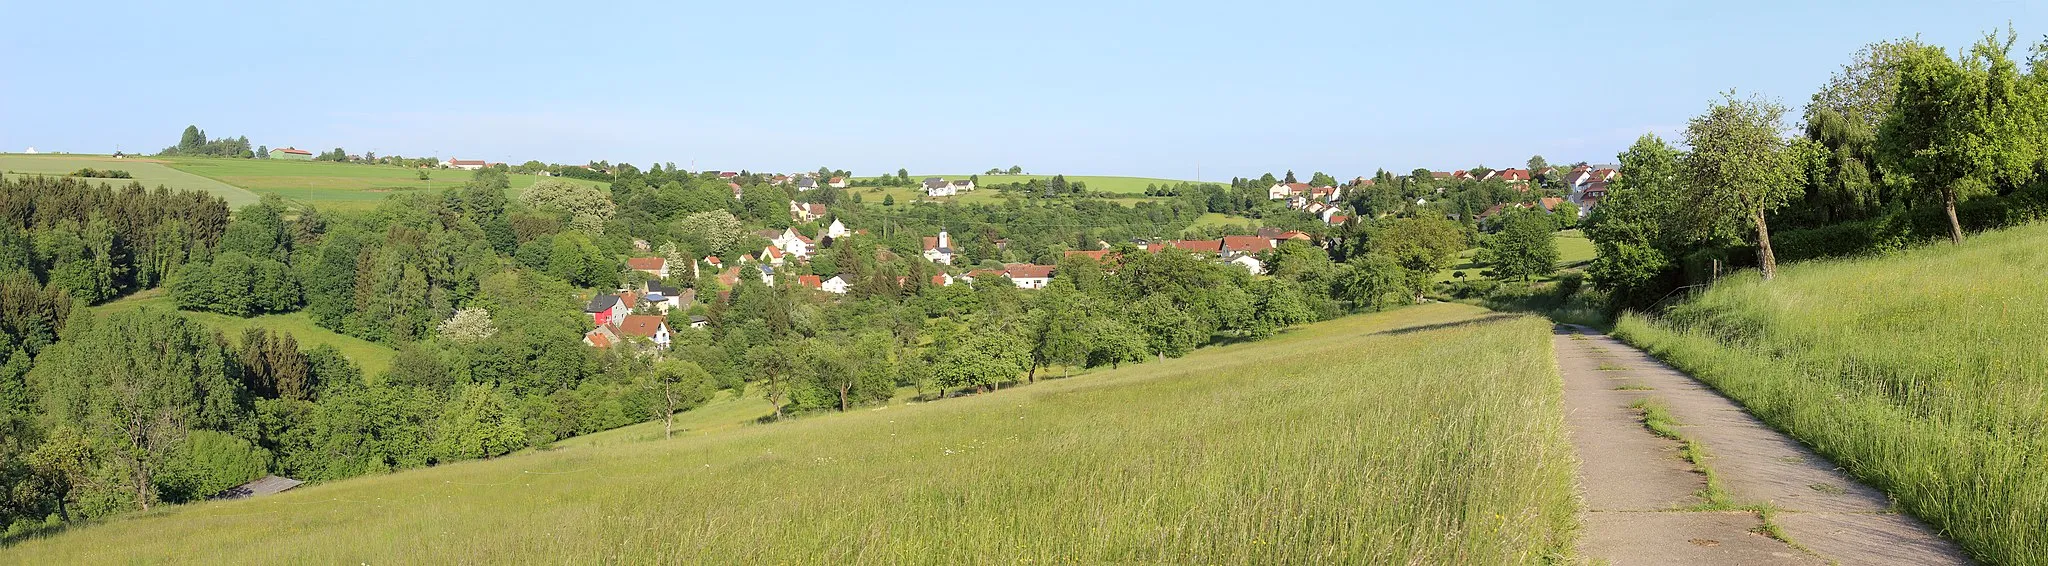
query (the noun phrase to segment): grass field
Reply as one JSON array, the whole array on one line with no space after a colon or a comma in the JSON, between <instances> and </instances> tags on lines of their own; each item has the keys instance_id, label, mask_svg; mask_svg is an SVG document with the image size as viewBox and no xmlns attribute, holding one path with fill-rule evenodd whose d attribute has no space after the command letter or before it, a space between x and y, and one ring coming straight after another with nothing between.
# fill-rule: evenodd
<instances>
[{"instance_id":1,"label":"grass field","mask_svg":"<svg viewBox=\"0 0 2048 566\"><path fill-rule=\"evenodd\" d=\"M0 174L13 175L20 173L54 175L64 175L85 167L128 171L135 181L153 189L160 185L176 190L188 190L209 192L226 199L231 208L257 203L258 195L247 190L216 180L182 171L166 165L160 160L141 158L114 159L110 156L63 154L0 154ZM86 179L95 182L102 182L119 186L128 184L132 179Z\"/></svg>"},{"instance_id":2,"label":"grass field","mask_svg":"<svg viewBox=\"0 0 2048 566\"><path fill-rule=\"evenodd\" d=\"M1071 182L1084 182L1089 190L1096 191L1143 195L1147 184L1168 185L1190 181L1156 178L1115 176L1088 176L1066 175L1066 179ZM980 185L988 185L1022 183L1032 179L1050 179L1053 175L979 175ZM949 180L969 179L973 175L928 174L912 174L911 179L915 183L931 177L939 177ZM856 177L860 179L872 179L876 177Z\"/></svg>"},{"instance_id":3,"label":"grass field","mask_svg":"<svg viewBox=\"0 0 2048 566\"><path fill-rule=\"evenodd\" d=\"M180 314L221 332L231 340L238 340L245 329L255 327L291 334L303 350L322 345L331 345L355 362L369 379L377 379L387 370L396 351L390 347L334 332L318 326L307 313L299 312L243 318L212 313L181 311ZM170 296L162 289L151 289L95 307L95 313L101 315L147 307L170 311L176 308Z\"/></svg>"},{"instance_id":4,"label":"grass field","mask_svg":"<svg viewBox=\"0 0 2048 566\"><path fill-rule=\"evenodd\" d=\"M28 563L563 563L1525 563L1569 558L1575 527L1571 447L1564 441L1559 379L1551 361L1548 323L1459 305L1435 304L1305 326L1270 340L1201 350L1184 358L1099 372L969 397L803 418L789 423L738 426L665 440L618 430L608 441L313 486L271 497L168 508L0 549L0 561ZM703 409L750 414L737 402Z\"/></svg>"},{"instance_id":5,"label":"grass field","mask_svg":"<svg viewBox=\"0 0 2048 566\"><path fill-rule=\"evenodd\" d=\"M1220 213L1204 213L1190 225L1189 229L1213 226L1242 225L1258 226L1258 221L1246 217Z\"/></svg>"},{"instance_id":6,"label":"grass field","mask_svg":"<svg viewBox=\"0 0 2048 566\"><path fill-rule=\"evenodd\" d=\"M1729 277L1660 320L1625 315L1617 325L1618 334L1697 376L1737 400L1762 419L1804 441L1867 482L1890 493L1901 506L1957 540L1980 561L2003 564L2048 564L2048 441L2048 277L2048 223L1976 236L1961 247L1939 244L1879 259L1816 262L1785 266L1777 280L1765 284L1752 272Z\"/></svg>"},{"instance_id":7,"label":"grass field","mask_svg":"<svg viewBox=\"0 0 2048 566\"><path fill-rule=\"evenodd\" d=\"M316 207L338 209L371 209L391 194L412 191L445 189L459 186L471 177L470 171L446 169L431 170L429 180L419 180L417 169L397 166L265 159L229 159L186 157L163 158L170 168L215 180L261 194L275 194L291 201L313 203ZM511 193L515 196L537 180L533 175L510 175ZM602 185L591 181L563 178L569 182Z\"/></svg>"}]
</instances>

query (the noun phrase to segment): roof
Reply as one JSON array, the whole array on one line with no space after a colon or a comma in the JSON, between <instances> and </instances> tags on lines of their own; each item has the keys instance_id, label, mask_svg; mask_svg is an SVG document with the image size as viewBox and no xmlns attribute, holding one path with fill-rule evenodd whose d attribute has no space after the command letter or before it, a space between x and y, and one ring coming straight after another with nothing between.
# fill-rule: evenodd
<instances>
[{"instance_id":1,"label":"roof","mask_svg":"<svg viewBox=\"0 0 2048 566\"><path fill-rule=\"evenodd\" d=\"M1222 241L1222 246L1225 250L1234 252L1253 253L1274 248L1273 241L1267 238L1256 236L1223 236Z\"/></svg>"},{"instance_id":2,"label":"roof","mask_svg":"<svg viewBox=\"0 0 2048 566\"><path fill-rule=\"evenodd\" d=\"M1214 253L1221 253L1223 246L1223 240L1175 240L1168 243L1173 247L1193 252Z\"/></svg>"},{"instance_id":3,"label":"roof","mask_svg":"<svg viewBox=\"0 0 2048 566\"><path fill-rule=\"evenodd\" d=\"M1113 253L1113 250L1096 250L1092 251L1078 250L1069 250L1064 252L1063 257L1084 256L1097 261L1102 261L1107 254Z\"/></svg>"},{"instance_id":4,"label":"roof","mask_svg":"<svg viewBox=\"0 0 2048 566\"><path fill-rule=\"evenodd\" d=\"M957 187L964 186L968 186L974 183L970 180L953 180L950 184Z\"/></svg>"},{"instance_id":5,"label":"roof","mask_svg":"<svg viewBox=\"0 0 2048 566\"><path fill-rule=\"evenodd\" d=\"M815 187L817 184L815 179L809 178L798 179L797 186L802 187Z\"/></svg>"},{"instance_id":6,"label":"roof","mask_svg":"<svg viewBox=\"0 0 2048 566\"><path fill-rule=\"evenodd\" d=\"M1526 181L1531 179L1531 171L1524 169L1503 169L1498 172L1501 178L1508 181Z\"/></svg>"},{"instance_id":7,"label":"roof","mask_svg":"<svg viewBox=\"0 0 2048 566\"><path fill-rule=\"evenodd\" d=\"M827 205L815 203L794 203L801 210L812 216L822 216L828 213Z\"/></svg>"},{"instance_id":8,"label":"roof","mask_svg":"<svg viewBox=\"0 0 2048 566\"><path fill-rule=\"evenodd\" d=\"M629 315L618 325L617 330L620 334L631 336L648 337L655 337L659 330L665 327L666 317L658 315Z\"/></svg>"},{"instance_id":9,"label":"roof","mask_svg":"<svg viewBox=\"0 0 2048 566\"><path fill-rule=\"evenodd\" d=\"M683 290L676 287L665 286L657 283L649 283L647 286L649 294L658 294L672 298L681 296Z\"/></svg>"},{"instance_id":10,"label":"roof","mask_svg":"<svg viewBox=\"0 0 2048 566\"><path fill-rule=\"evenodd\" d=\"M728 179L737 177L739 174L736 172L732 172L728 171L719 173L718 177Z\"/></svg>"},{"instance_id":11,"label":"roof","mask_svg":"<svg viewBox=\"0 0 2048 566\"><path fill-rule=\"evenodd\" d=\"M942 248L938 247L938 237L931 236L922 237L923 250L933 250L950 251L950 248Z\"/></svg>"},{"instance_id":12,"label":"roof","mask_svg":"<svg viewBox=\"0 0 2048 566\"><path fill-rule=\"evenodd\" d=\"M1609 181L1595 181L1588 183L1584 190L1586 192L1594 192L1596 191L1604 193L1607 189L1609 185Z\"/></svg>"},{"instance_id":13,"label":"roof","mask_svg":"<svg viewBox=\"0 0 2048 566\"><path fill-rule=\"evenodd\" d=\"M840 176L834 176L827 181L830 183L841 183L845 181L845 178Z\"/></svg>"},{"instance_id":14,"label":"roof","mask_svg":"<svg viewBox=\"0 0 2048 566\"><path fill-rule=\"evenodd\" d=\"M1025 278L1048 278L1052 276L1057 266L1030 264L1006 264L1003 272L1014 279Z\"/></svg>"},{"instance_id":15,"label":"roof","mask_svg":"<svg viewBox=\"0 0 2048 566\"><path fill-rule=\"evenodd\" d=\"M1331 216L1328 222L1331 224L1341 224L1348 221L1349 217L1346 215L1339 214Z\"/></svg>"},{"instance_id":16,"label":"roof","mask_svg":"<svg viewBox=\"0 0 2048 566\"><path fill-rule=\"evenodd\" d=\"M798 285L810 288L820 288L823 282L819 276L806 274L798 276Z\"/></svg>"},{"instance_id":17,"label":"roof","mask_svg":"<svg viewBox=\"0 0 2048 566\"><path fill-rule=\"evenodd\" d=\"M1554 197L1544 197L1538 200L1546 211L1554 211L1557 207L1565 202L1565 199Z\"/></svg>"},{"instance_id":18,"label":"roof","mask_svg":"<svg viewBox=\"0 0 2048 566\"><path fill-rule=\"evenodd\" d=\"M650 271L657 271L662 269L665 264L665 259L661 257L639 257L637 258L628 258L627 263L628 267L635 270Z\"/></svg>"},{"instance_id":19,"label":"roof","mask_svg":"<svg viewBox=\"0 0 2048 566\"><path fill-rule=\"evenodd\" d=\"M275 494L290 490L304 483L298 480L272 475L267 476L228 489L209 497L209 499L222 500L237 499Z\"/></svg>"},{"instance_id":20,"label":"roof","mask_svg":"<svg viewBox=\"0 0 2048 566\"><path fill-rule=\"evenodd\" d=\"M774 246L769 246L763 249L763 257L779 258L783 256L784 252L780 249Z\"/></svg>"},{"instance_id":21,"label":"roof","mask_svg":"<svg viewBox=\"0 0 2048 566\"><path fill-rule=\"evenodd\" d=\"M633 291L626 291L619 294L619 303L629 309L634 307L638 297Z\"/></svg>"},{"instance_id":22,"label":"roof","mask_svg":"<svg viewBox=\"0 0 2048 566\"><path fill-rule=\"evenodd\" d=\"M586 307L585 313L596 313L603 312L618 304L619 299L616 295L608 294L601 294L592 298Z\"/></svg>"},{"instance_id":23,"label":"roof","mask_svg":"<svg viewBox=\"0 0 2048 566\"><path fill-rule=\"evenodd\" d=\"M585 333L585 338L593 347L600 348L610 348L614 336L607 328L601 327Z\"/></svg>"},{"instance_id":24,"label":"roof","mask_svg":"<svg viewBox=\"0 0 2048 566\"><path fill-rule=\"evenodd\" d=\"M465 160L450 158L447 162L452 165L485 165L488 163L484 160Z\"/></svg>"},{"instance_id":25,"label":"roof","mask_svg":"<svg viewBox=\"0 0 2048 566\"><path fill-rule=\"evenodd\" d=\"M923 186L927 188L939 188L948 186L947 182L940 178L934 177L932 178L928 178L923 181Z\"/></svg>"},{"instance_id":26,"label":"roof","mask_svg":"<svg viewBox=\"0 0 2048 566\"><path fill-rule=\"evenodd\" d=\"M1446 179L1451 178L1454 174L1447 172L1442 172L1432 171L1431 176L1435 179Z\"/></svg>"},{"instance_id":27,"label":"roof","mask_svg":"<svg viewBox=\"0 0 2048 566\"><path fill-rule=\"evenodd\" d=\"M276 149L272 151L290 154L307 155L311 155L310 151L301 150L291 147L285 147L287 148Z\"/></svg>"}]
</instances>

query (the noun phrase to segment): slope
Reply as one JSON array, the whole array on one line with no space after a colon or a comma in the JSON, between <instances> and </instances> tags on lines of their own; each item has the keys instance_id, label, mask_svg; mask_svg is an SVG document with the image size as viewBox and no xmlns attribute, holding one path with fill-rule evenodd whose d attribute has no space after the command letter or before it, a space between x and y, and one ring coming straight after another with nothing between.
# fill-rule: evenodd
<instances>
[{"instance_id":1,"label":"slope","mask_svg":"<svg viewBox=\"0 0 2048 566\"><path fill-rule=\"evenodd\" d=\"M39 563L197 562L208 563L800 562L805 563L1122 562L1306 562L1527 563L1568 553L1574 521L1571 449L1564 439L1558 380L1545 322L1451 304L1435 304L1305 326L1272 340L1207 349L1189 356L963 398L748 426L666 440L578 446L313 486L269 498L190 505L80 529L0 551L0 561Z\"/></svg>"},{"instance_id":2,"label":"slope","mask_svg":"<svg viewBox=\"0 0 2048 566\"><path fill-rule=\"evenodd\" d=\"M376 380L388 368L397 351L389 346L338 333L317 325L309 314L302 311L284 314L272 314L243 318L207 312L179 311L185 316L220 332L231 340L238 340L245 329L254 327L292 335L303 350L325 345L332 346L356 363L366 376ZM146 307L164 310L177 310L170 295L162 289L147 290L95 307L96 314L103 316L110 313Z\"/></svg>"},{"instance_id":3,"label":"slope","mask_svg":"<svg viewBox=\"0 0 2048 566\"><path fill-rule=\"evenodd\" d=\"M116 159L110 156L66 154L0 154L0 171L10 174L64 175L82 168L108 169L126 171L132 175L134 179L89 179L94 182L123 186L132 181L153 189L161 185L174 190L186 190L208 192L225 199L231 209L256 203L259 197L254 193L220 181L176 169L166 165L161 160L146 158L128 158Z\"/></svg>"},{"instance_id":4,"label":"slope","mask_svg":"<svg viewBox=\"0 0 2048 566\"><path fill-rule=\"evenodd\" d=\"M1962 246L1936 245L1880 258L1804 263L1787 267L1768 285L1751 273L1728 278L1661 319L1623 317L1616 333L1724 392L1768 423L1795 436L1954 539L1980 561L2009 564L2048 564L2048 469L2039 463L2048 456L2048 277L2048 224L1977 235Z\"/></svg>"}]
</instances>

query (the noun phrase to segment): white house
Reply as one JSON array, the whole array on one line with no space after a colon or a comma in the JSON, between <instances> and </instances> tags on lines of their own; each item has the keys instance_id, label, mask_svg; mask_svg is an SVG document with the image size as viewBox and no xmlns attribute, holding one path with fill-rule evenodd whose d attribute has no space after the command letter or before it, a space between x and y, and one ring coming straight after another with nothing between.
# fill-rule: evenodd
<instances>
[{"instance_id":1,"label":"white house","mask_svg":"<svg viewBox=\"0 0 2048 566\"><path fill-rule=\"evenodd\" d=\"M442 163L445 167L456 169L471 170L476 170L484 168L487 164L486 160L463 160L451 158Z\"/></svg>"},{"instance_id":2,"label":"white house","mask_svg":"<svg viewBox=\"0 0 2048 566\"><path fill-rule=\"evenodd\" d=\"M670 277L670 270L665 259L661 257L639 257L627 259L628 268L662 279Z\"/></svg>"},{"instance_id":3,"label":"white house","mask_svg":"<svg viewBox=\"0 0 2048 566\"><path fill-rule=\"evenodd\" d=\"M936 237L923 237L923 254L925 258L936 263L950 265L953 257L953 251L948 233L942 230Z\"/></svg>"},{"instance_id":4,"label":"white house","mask_svg":"<svg viewBox=\"0 0 2048 566\"><path fill-rule=\"evenodd\" d=\"M845 237L853 234L840 220L835 218L828 226L825 231L825 236L836 239Z\"/></svg>"},{"instance_id":5,"label":"white house","mask_svg":"<svg viewBox=\"0 0 2048 566\"><path fill-rule=\"evenodd\" d=\"M1013 263L1004 265L1002 270L991 270L987 269L970 271L965 279L972 281L982 278L1004 276L1009 277L1016 287L1026 289L1039 289L1049 285L1057 266Z\"/></svg>"},{"instance_id":6,"label":"white house","mask_svg":"<svg viewBox=\"0 0 2048 566\"><path fill-rule=\"evenodd\" d=\"M809 191L819 188L819 183L814 178L807 177L796 180L796 188L800 191Z\"/></svg>"},{"instance_id":7,"label":"white house","mask_svg":"<svg viewBox=\"0 0 2048 566\"><path fill-rule=\"evenodd\" d=\"M792 201L789 206L793 220L800 223L815 221L827 213L827 205L812 203L804 203Z\"/></svg>"},{"instance_id":8,"label":"white house","mask_svg":"<svg viewBox=\"0 0 2048 566\"><path fill-rule=\"evenodd\" d=\"M1313 187L1306 183L1277 183L1269 188L1269 200L1277 200L1291 197L1297 195L1302 195L1311 191Z\"/></svg>"},{"instance_id":9,"label":"white house","mask_svg":"<svg viewBox=\"0 0 2048 566\"><path fill-rule=\"evenodd\" d=\"M953 196L957 194L957 191L953 184L949 183L942 178L935 177L925 179L922 184L924 189L928 196L938 197L939 196Z\"/></svg>"},{"instance_id":10,"label":"white house","mask_svg":"<svg viewBox=\"0 0 2048 566\"><path fill-rule=\"evenodd\" d=\"M952 189L956 192L973 191L976 187L974 181L970 179L968 180L955 180L950 183Z\"/></svg>"},{"instance_id":11,"label":"white house","mask_svg":"<svg viewBox=\"0 0 2048 566\"><path fill-rule=\"evenodd\" d=\"M795 256L800 259L806 259L812 254L812 240L796 232L793 228L786 228L784 232L773 239L773 244L783 252Z\"/></svg>"},{"instance_id":12,"label":"white house","mask_svg":"<svg viewBox=\"0 0 2048 566\"><path fill-rule=\"evenodd\" d=\"M825 280L821 284L820 289L826 292L836 294L848 294L850 285L845 275L836 275Z\"/></svg>"},{"instance_id":13,"label":"white house","mask_svg":"<svg viewBox=\"0 0 2048 566\"><path fill-rule=\"evenodd\" d=\"M784 264L785 260L784 258L785 254L781 249L771 245L763 248L761 256L762 260L774 266L780 266Z\"/></svg>"},{"instance_id":14,"label":"white house","mask_svg":"<svg viewBox=\"0 0 2048 566\"><path fill-rule=\"evenodd\" d=\"M833 188L845 188L849 186L847 178L840 176L836 176L829 179L827 185Z\"/></svg>"},{"instance_id":15,"label":"white house","mask_svg":"<svg viewBox=\"0 0 2048 566\"><path fill-rule=\"evenodd\" d=\"M626 317L620 324L616 325L614 332L618 335L625 336L641 337L649 339L658 347L664 349L669 347L671 340L670 331L666 324L666 317L657 315L635 315Z\"/></svg>"},{"instance_id":16,"label":"white house","mask_svg":"<svg viewBox=\"0 0 2048 566\"><path fill-rule=\"evenodd\" d=\"M942 272L932 276L930 281L931 285L940 287L949 286L954 283L955 279L953 276L947 273Z\"/></svg>"}]
</instances>

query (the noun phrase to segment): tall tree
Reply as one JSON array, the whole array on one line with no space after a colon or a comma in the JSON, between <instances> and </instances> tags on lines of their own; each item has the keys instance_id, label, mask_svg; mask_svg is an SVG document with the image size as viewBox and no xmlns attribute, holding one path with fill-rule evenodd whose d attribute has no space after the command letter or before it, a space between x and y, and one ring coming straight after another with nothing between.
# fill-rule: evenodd
<instances>
[{"instance_id":1,"label":"tall tree","mask_svg":"<svg viewBox=\"0 0 2048 566\"><path fill-rule=\"evenodd\" d=\"M1693 149L1680 162L1692 202L1701 213L1694 228L1702 234L1721 233L1745 221L1753 225L1763 278L1770 281L1777 273L1766 216L1798 194L1794 167L1786 139L1780 136L1785 108L1777 102L1758 97L1738 98L1731 92L1710 106L1707 112L1691 120L1686 131L1687 144Z\"/></svg>"},{"instance_id":2,"label":"tall tree","mask_svg":"<svg viewBox=\"0 0 2048 566\"><path fill-rule=\"evenodd\" d=\"M2013 39L1986 35L1960 63L1937 48L1922 46L1908 50L1900 64L1895 103L1879 129L1879 144L1884 160L1910 175L1910 181L1918 190L1936 195L1945 206L1953 242L1960 244L1964 235L1956 209L1959 201L1993 186L2013 187L2031 180L2043 150L2041 112L2035 80L2023 80L2008 54Z\"/></svg>"}]
</instances>

